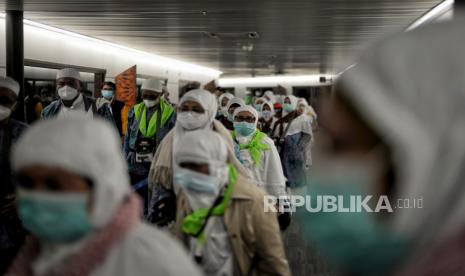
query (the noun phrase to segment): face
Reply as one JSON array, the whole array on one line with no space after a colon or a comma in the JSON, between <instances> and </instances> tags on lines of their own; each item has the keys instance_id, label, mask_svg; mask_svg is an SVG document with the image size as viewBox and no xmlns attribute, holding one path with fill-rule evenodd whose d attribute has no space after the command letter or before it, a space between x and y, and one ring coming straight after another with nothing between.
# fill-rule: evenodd
<instances>
[{"instance_id":1,"label":"face","mask_svg":"<svg viewBox=\"0 0 465 276\"><path fill-rule=\"evenodd\" d=\"M306 108L307 107L303 104L299 104L297 109L297 113L300 115L304 113Z\"/></svg>"},{"instance_id":2,"label":"face","mask_svg":"<svg viewBox=\"0 0 465 276\"><path fill-rule=\"evenodd\" d=\"M205 111L201 105L197 102L193 101L184 101L178 108L178 112L188 112L190 111L202 114L206 112Z\"/></svg>"},{"instance_id":3,"label":"face","mask_svg":"<svg viewBox=\"0 0 465 276\"><path fill-rule=\"evenodd\" d=\"M157 100L161 97L162 93L159 93L155 91L149 90L144 90L146 89L142 90L142 95L141 93L142 99L147 100Z\"/></svg>"},{"instance_id":4,"label":"face","mask_svg":"<svg viewBox=\"0 0 465 276\"><path fill-rule=\"evenodd\" d=\"M4 106L13 110L16 106L17 101L17 97L15 93L9 89L1 87L0 88L0 105Z\"/></svg>"},{"instance_id":5,"label":"face","mask_svg":"<svg viewBox=\"0 0 465 276\"><path fill-rule=\"evenodd\" d=\"M256 101L256 105L260 105L264 103L264 100L260 99Z\"/></svg>"},{"instance_id":6,"label":"face","mask_svg":"<svg viewBox=\"0 0 465 276\"><path fill-rule=\"evenodd\" d=\"M271 111L271 107L267 104L266 103L263 107L263 111Z\"/></svg>"},{"instance_id":7,"label":"face","mask_svg":"<svg viewBox=\"0 0 465 276\"><path fill-rule=\"evenodd\" d=\"M232 104L234 105L231 105L229 109L228 108L228 112L231 114L234 114L235 109L239 107L241 105L236 104Z\"/></svg>"},{"instance_id":8,"label":"face","mask_svg":"<svg viewBox=\"0 0 465 276\"><path fill-rule=\"evenodd\" d=\"M25 189L37 191L60 193L73 192L90 193L91 189L91 185L90 181L76 174L60 168L56 167L41 166L37 165L38 166L30 166L25 168L18 172L18 180L19 186Z\"/></svg>"},{"instance_id":9,"label":"face","mask_svg":"<svg viewBox=\"0 0 465 276\"><path fill-rule=\"evenodd\" d=\"M291 102L290 98L288 97L287 96L284 100L285 105L286 104L290 104Z\"/></svg>"},{"instance_id":10,"label":"face","mask_svg":"<svg viewBox=\"0 0 465 276\"><path fill-rule=\"evenodd\" d=\"M241 111L243 112L239 112L235 117L235 122L241 122L254 123L256 119L252 113L247 111Z\"/></svg>"},{"instance_id":11,"label":"face","mask_svg":"<svg viewBox=\"0 0 465 276\"><path fill-rule=\"evenodd\" d=\"M207 175L209 175L209 165L207 164L201 164L186 162L180 164L180 167L193 171Z\"/></svg>"},{"instance_id":12,"label":"face","mask_svg":"<svg viewBox=\"0 0 465 276\"><path fill-rule=\"evenodd\" d=\"M102 88L102 90L107 90L114 91L113 87L109 85L105 84Z\"/></svg>"},{"instance_id":13,"label":"face","mask_svg":"<svg viewBox=\"0 0 465 276\"><path fill-rule=\"evenodd\" d=\"M56 85L57 83L57 90L65 86L67 86L77 89L75 90L80 90L81 87L80 82L79 80L73 78L65 77L66 78L61 78L57 80Z\"/></svg>"},{"instance_id":14,"label":"face","mask_svg":"<svg viewBox=\"0 0 465 276\"><path fill-rule=\"evenodd\" d=\"M228 104L229 100L228 98L224 97L221 102L221 107L224 107Z\"/></svg>"}]
</instances>

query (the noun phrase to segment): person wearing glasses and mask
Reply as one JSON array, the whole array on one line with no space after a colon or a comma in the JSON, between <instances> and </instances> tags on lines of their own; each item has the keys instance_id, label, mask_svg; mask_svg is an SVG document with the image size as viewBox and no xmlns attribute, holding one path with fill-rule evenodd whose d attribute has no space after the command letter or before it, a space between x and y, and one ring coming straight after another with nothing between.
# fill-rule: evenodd
<instances>
[{"instance_id":1,"label":"person wearing glasses and mask","mask_svg":"<svg viewBox=\"0 0 465 276\"><path fill-rule=\"evenodd\" d=\"M222 137L227 145L229 162L233 164L240 173L245 174L247 173L235 156L233 142L229 132L220 122L215 119L217 108L217 102L215 96L208 91L201 89L196 89L188 92L182 97L178 105L176 123L175 127L164 139L158 148L151 165L148 180L149 184L150 198L151 199L148 212L148 220L159 225L164 225L169 221L174 220L174 213L166 206L172 206L169 202L169 198L173 199L179 189L173 181L173 169L176 165L173 161L173 150L179 146L179 139L187 133L194 130L205 129L209 129L214 131ZM160 206L166 209L159 209Z\"/></svg>"},{"instance_id":2,"label":"person wearing glasses and mask","mask_svg":"<svg viewBox=\"0 0 465 276\"><path fill-rule=\"evenodd\" d=\"M150 165L153 159L153 156L161 142L169 131L174 127L176 119L176 113L174 109L162 96L164 91L162 81L154 78L149 78L143 82L141 89L141 94L143 102L135 105L128 113L128 121L126 133L124 138L123 147L126 158L129 165L129 170L131 177L131 183L134 185L139 183L148 177ZM146 204L148 192L146 185L137 192L145 199Z\"/></svg>"},{"instance_id":3,"label":"person wearing glasses and mask","mask_svg":"<svg viewBox=\"0 0 465 276\"><path fill-rule=\"evenodd\" d=\"M276 197L284 201L287 195L286 191L285 179L279 155L273 141L264 133L257 129L258 113L255 108L248 106L243 106L236 109L234 113L234 129L232 136L239 154L238 158L249 172L249 174L256 185L262 189L268 194ZM280 225L282 229L286 229L289 224L289 214L285 213L279 216Z\"/></svg>"},{"instance_id":4,"label":"person wearing glasses and mask","mask_svg":"<svg viewBox=\"0 0 465 276\"><path fill-rule=\"evenodd\" d=\"M83 90L80 73L76 70L72 68L64 68L66 69L59 70L56 77L56 85L59 98L43 109L41 118L48 119L56 117L65 117L75 112L81 112L87 114L88 117L99 116L113 123L114 123L110 108L107 106L102 106L98 108L95 100L82 94Z\"/></svg>"},{"instance_id":5,"label":"person wearing glasses and mask","mask_svg":"<svg viewBox=\"0 0 465 276\"><path fill-rule=\"evenodd\" d=\"M127 124L127 114L124 114L123 110L125 106L124 102L122 102L116 99L116 84L110 81L108 81L103 84L101 92L102 97L97 99L97 106L100 107L106 105L108 106L111 112L116 126L121 137L124 137L123 130L123 126Z\"/></svg>"},{"instance_id":6,"label":"person wearing glasses and mask","mask_svg":"<svg viewBox=\"0 0 465 276\"><path fill-rule=\"evenodd\" d=\"M228 150L223 138L216 132L209 130L197 130L186 133L179 141L179 146L174 149L174 161L176 165L174 171L175 181L180 188L177 200L177 214L174 226L175 234L187 247L192 257L203 268L205 275L290 275L289 266L284 251L282 240L275 213L265 211L264 192L252 184L249 179L240 174L228 161Z\"/></svg>"},{"instance_id":7,"label":"person wearing glasses and mask","mask_svg":"<svg viewBox=\"0 0 465 276\"><path fill-rule=\"evenodd\" d=\"M16 81L8 77L0 77L0 183L0 275L3 275L16 254L23 241L25 234L15 210L15 194L16 182L12 174L9 158L12 145L16 143L20 136L27 127L27 125L10 117L17 104L17 100L20 87Z\"/></svg>"}]
</instances>

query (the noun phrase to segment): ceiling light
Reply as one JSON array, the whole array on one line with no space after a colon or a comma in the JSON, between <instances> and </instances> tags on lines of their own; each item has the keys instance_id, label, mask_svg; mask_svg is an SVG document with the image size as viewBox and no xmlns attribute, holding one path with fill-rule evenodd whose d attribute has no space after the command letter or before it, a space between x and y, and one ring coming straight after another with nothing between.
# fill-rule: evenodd
<instances>
[{"instance_id":1,"label":"ceiling light","mask_svg":"<svg viewBox=\"0 0 465 276\"><path fill-rule=\"evenodd\" d=\"M233 86L237 85L264 84L275 85L289 83L306 83L310 84L314 83L315 84L319 83L320 78L323 75L304 75L300 76L270 76L262 77L240 78L219 78L219 85L222 87ZM331 79L331 76L323 76L327 79Z\"/></svg>"},{"instance_id":2,"label":"ceiling light","mask_svg":"<svg viewBox=\"0 0 465 276\"><path fill-rule=\"evenodd\" d=\"M119 54L127 55L135 60L143 60L147 62L153 63L159 66L167 67L176 70L195 73L209 76L216 78L223 73L218 70L174 59L161 56L121 45L92 37L65 30L26 19L23 20L25 26L28 27L34 28L34 31L40 32L44 32L48 35L59 36L64 36L72 38L86 45L97 48L103 51L111 51L113 52L118 51ZM4 18L6 13L0 13L0 18Z\"/></svg>"},{"instance_id":3,"label":"ceiling light","mask_svg":"<svg viewBox=\"0 0 465 276\"><path fill-rule=\"evenodd\" d=\"M429 21L434 19L451 9L453 9L454 1L455 0L446 0L437 5L422 16L416 20L410 25L407 27L406 31L410 31L428 22Z\"/></svg>"}]
</instances>

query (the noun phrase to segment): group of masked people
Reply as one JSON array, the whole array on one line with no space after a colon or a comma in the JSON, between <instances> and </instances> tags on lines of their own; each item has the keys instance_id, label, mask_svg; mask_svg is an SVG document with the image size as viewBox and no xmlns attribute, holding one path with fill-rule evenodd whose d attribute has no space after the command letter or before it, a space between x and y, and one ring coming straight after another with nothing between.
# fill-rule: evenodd
<instances>
[{"instance_id":1,"label":"group of masked people","mask_svg":"<svg viewBox=\"0 0 465 276\"><path fill-rule=\"evenodd\" d=\"M0 80L2 126L1 141L7 146L2 148L2 178L8 179L8 186L2 183L1 270L8 275L227 275L259 274L264 275L291 275L284 251L277 214L263 211L265 190L249 177L249 173L236 156L232 134L217 119L217 99L211 92L201 89L193 90L184 95L177 107L173 107L163 96L163 84L154 78L144 81L141 91L142 102L129 109L124 123L125 107L114 98L114 85L105 82L101 98L96 100L80 93L80 74L72 69L59 70L57 77L57 93L60 98L43 109L42 120L29 127L11 118L19 91L19 85L9 77ZM168 192L174 200L170 212L174 214L165 232L144 221L144 212L151 200L164 191ZM155 216L164 216L164 211L156 211ZM3 152L6 147L10 152Z\"/></svg>"},{"instance_id":2,"label":"group of masked people","mask_svg":"<svg viewBox=\"0 0 465 276\"><path fill-rule=\"evenodd\" d=\"M142 87L142 102L128 110L125 132L122 136L115 124L114 115L124 117L123 107L118 113L112 99L102 105L80 93L79 75L71 71L61 71L57 83L59 99L43 110L44 119L29 127L11 118L17 100L19 85L11 78L0 78L1 206L0 242L2 273L13 275L290 275L289 266L284 253L278 213L264 212L264 195L285 195L287 187L302 186L301 175L292 173L294 169L312 167L311 172L319 172L305 185L307 196L342 191L349 194L358 189L373 194L385 194L392 198L423 198L424 207L398 210L385 216L372 213L326 213L298 212L296 218L304 238L312 241L336 271L346 275L461 275L465 274L463 168L465 152L463 145L465 115L463 111L465 62L461 47L464 43L462 19L399 35L385 41L364 54L356 67L344 73L336 86L336 92L319 121L326 134L326 167L316 168L303 145L312 145L315 114L305 103L289 95L279 100L266 95L253 106L245 105L241 99L225 95L218 100L209 92L199 89L186 93L175 109L162 96L162 84L148 79ZM143 205L132 182L146 188L147 219L163 226L164 231L142 220ZM270 117L280 105L283 114Z\"/></svg>"}]
</instances>

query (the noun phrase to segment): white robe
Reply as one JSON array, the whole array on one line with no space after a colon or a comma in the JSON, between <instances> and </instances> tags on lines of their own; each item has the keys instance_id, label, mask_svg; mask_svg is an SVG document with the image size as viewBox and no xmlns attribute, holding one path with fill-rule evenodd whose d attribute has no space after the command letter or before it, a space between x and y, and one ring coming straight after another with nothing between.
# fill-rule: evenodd
<instances>
[{"instance_id":1,"label":"white robe","mask_svg":"<svg viewBox=\"0 0 465 276\"><path fill-rule=\"evenodd\" d=\"M249 171L250 175L257 185L259 187L266 191L269 195L280 196L286 196L285 185L285 179L279 155L273 141L270 138L266 137L261 141L268 146L269 150L262 151L261 158L261 165L255 165L248 150L240 150L240 156L244 166ZM238 143L246 144L250 142L251 137L237 137Z\"/></svg>"}]
</instances>

